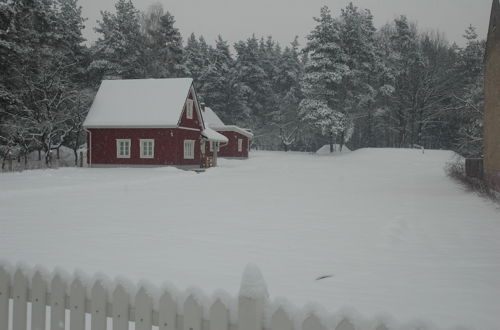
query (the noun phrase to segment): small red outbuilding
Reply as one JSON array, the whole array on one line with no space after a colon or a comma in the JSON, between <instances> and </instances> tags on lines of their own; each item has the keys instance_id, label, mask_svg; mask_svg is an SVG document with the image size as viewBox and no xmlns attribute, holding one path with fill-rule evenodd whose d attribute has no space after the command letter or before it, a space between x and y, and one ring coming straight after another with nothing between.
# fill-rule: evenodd
<instances>
[{"instance_id":1,"label":"small red outbuilding","mask_svg":"<svg viewBox=\"0 0 500 330\"><path fill-rule=\"evenodd\" d=\"M228 139L205 126L191 77L190 78L154 79L106 80L102 82L83 126L87 132L88 154L88 163L92 166L102 166L125 165L129 166L170 165L185 167L199 167L203 164L201 148L206 141L214 143L227 143Z\"/></svg>"},{"instance_id":2,"label":"small red outbuilding","mask_svg":"<svg viewBox=\"0 0 500 330\"><path fill-rule=\"evenodd\" d=\"M250 131L234 125L225 125L213 110L208 107L202 107L202 114L204 119L205 125L223 135L229 140L226 144L221 144L217 154L219 157L232 158L247 158L249 155L250 142L254 135ZM211 143L210 148L209 152L213 152L213 143Z\"/></svg>"}]
</instances>

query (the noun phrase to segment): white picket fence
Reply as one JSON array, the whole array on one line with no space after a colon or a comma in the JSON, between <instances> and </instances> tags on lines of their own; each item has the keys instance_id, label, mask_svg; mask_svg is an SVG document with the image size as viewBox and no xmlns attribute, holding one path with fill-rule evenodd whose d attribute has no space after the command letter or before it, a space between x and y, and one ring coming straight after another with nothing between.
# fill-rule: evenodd
<instances>
[{"instance_id":1,"label":"white picket fence","mask_svg":"<svg viewBox=\"0 0 500 330\"><path fill-rule=\"evenodd\" d=\"M165 330L322 330L330 329L339 330L358 330L362 329L379 330L400 329L391 323L386 324L382 321L361 322L345 317L330 318L313 312L304 313L299 316L289 310L286 304L271 304L267 299L267 289L259 271L250 270L246 281L244 274L239 297L232 302L222 299L216 299L207 305L200 301L195 293L188 295L180 302L174 291L170 293L167 289L152 293L146 285L133 290L118 281L112 286L97 278L92 281L82 280L79 276L65 277L56 272L49 276L41 271L30 272L18 267L13 269L0 264L0 330L81 330L128 330L130 325L137 330L150 330L154 329ZM414 325L403 329L430 329L422 325Z\"/></svg>"}]
</instances>

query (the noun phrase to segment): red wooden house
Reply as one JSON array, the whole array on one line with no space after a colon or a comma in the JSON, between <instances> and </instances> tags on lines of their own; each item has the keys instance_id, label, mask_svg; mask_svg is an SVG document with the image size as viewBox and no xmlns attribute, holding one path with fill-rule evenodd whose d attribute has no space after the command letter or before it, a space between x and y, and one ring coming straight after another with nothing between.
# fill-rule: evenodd
<instances>
[{"instance_id":1,"label":"red wooden house","mask_svg":"<svg viewBox=\"0 0 500 330\"><path fill-rule=\"evenodd\" d=\"M202 106L202 114L204 119L205 125L223 135L228 139L227 143L220 144L217 154L219 157L234 158L247 158L249 155L250 142L254 135L250 131L234 125L225 125L211 108ZM208 150L209 154L213 153L214 143L209 144L210 149Z\"/></svg>"},{"instance_id":2,"label":"red wooden house","mask_svg":"<svg viewBox=\"0 0 500 330\"><path fill-rule=\"evenodd\" d=\"M206 141L216 143L227 143L229 139L205 126L191 77L174 79L153 79L107 80L103 81L98 91L91 108L83 125L87 132L88 154L88 162L90 166L111 166L115 165L146 166L173 165L183 167L200 167L203 163L201 150Z\"/></svg>"}]
</instances>

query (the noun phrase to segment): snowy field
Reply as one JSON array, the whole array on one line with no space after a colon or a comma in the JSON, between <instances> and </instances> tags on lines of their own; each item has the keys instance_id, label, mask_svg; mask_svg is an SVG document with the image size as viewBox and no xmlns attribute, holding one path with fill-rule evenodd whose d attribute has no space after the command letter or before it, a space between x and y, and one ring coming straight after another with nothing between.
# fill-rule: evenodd
<instances>
[{"instance_id":1,"label":"snowy field","mask_svg":"<svg viewBox=\"0 0 500 330\"><path fill-rule=\"evenodd\" d=\"M59 265L68 271L78 268L90 274L101 271L111 277L122 275L132 280L147 279L159 285L166 280L183 289L192 286L200 287L208 294L219 288L237 295L244 266L251 261L259 265L267 282L271 298L285 297L298 306L315 301L333 313L347 305L368 318L383 312L403 322L418 318L429 320L442 327L461 325L483 330L499 329L500 321L500 212L492 203L464 190L444 174L443 166L453 154L442 151L364 149L332 157L297 153L253 152L249 160L220 160L220 167L198 174L170 168L139 169L127 168L102 169L66 168L0 175L0 258L15 263L40 264L49 269ZM321 275L334 275L319 281L314 280Z\"/></svg>"}]
</instances>

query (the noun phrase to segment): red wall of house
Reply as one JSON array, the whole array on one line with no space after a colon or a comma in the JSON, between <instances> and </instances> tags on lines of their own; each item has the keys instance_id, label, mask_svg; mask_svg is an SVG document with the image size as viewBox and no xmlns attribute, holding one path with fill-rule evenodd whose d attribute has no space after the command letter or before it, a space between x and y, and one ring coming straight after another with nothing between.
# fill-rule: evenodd
<instances>
[{"instance_id":1,"label":"red wall of house","mask_svg":"<svg viewBox=\"0 0 500 330\"><path fill-rule=\"evenodd\" d=\"M187 105L185 104L183 109L181 118L179 126L184 127L199 129L200 129L202 125L198 115L199 109L198 111L196 102L194 102L193 107L193 117L192 119L188 119L186 115L187 113ZM190 92L187 98L193 100L193 96L191 92Z\"/></svg>"},{"instance_id":2,"label":"red wall of house","mask_svg":"<svg viewBox=\"0 0 500 330\"><path fill-rule=\"evenodd\" d=\"M223 147L221 147L218 153L218 157L240 157L244 158L248 157L249 143L249 138L239 133L232 131L219 131L217 132L227 137L229 141L227 145ZM242 147L242 151L238 153L238 139L243 139Z\"/></svg>"},{"instance_id":3,"label":"red wall of house","mask_svg":"<svg viewBox=\"0 0 500 330\"><path fill-rule=\"evenodd\" d=\"M163 128L139 128L116 129L89 129L90 134L87 134L87 141L90 146L88 161L95 165L198 165L201 163L200 156L200 131L188 130L176 128L169 129ZM130 158L117 158L117 154L116 139L131 139L131 153ZM150 159L144 158L140 158L140 139L154 139L154 158ZM195 152L194 159L184 159L184 139L195 140Z\"/></svg>"}]
</instances>

